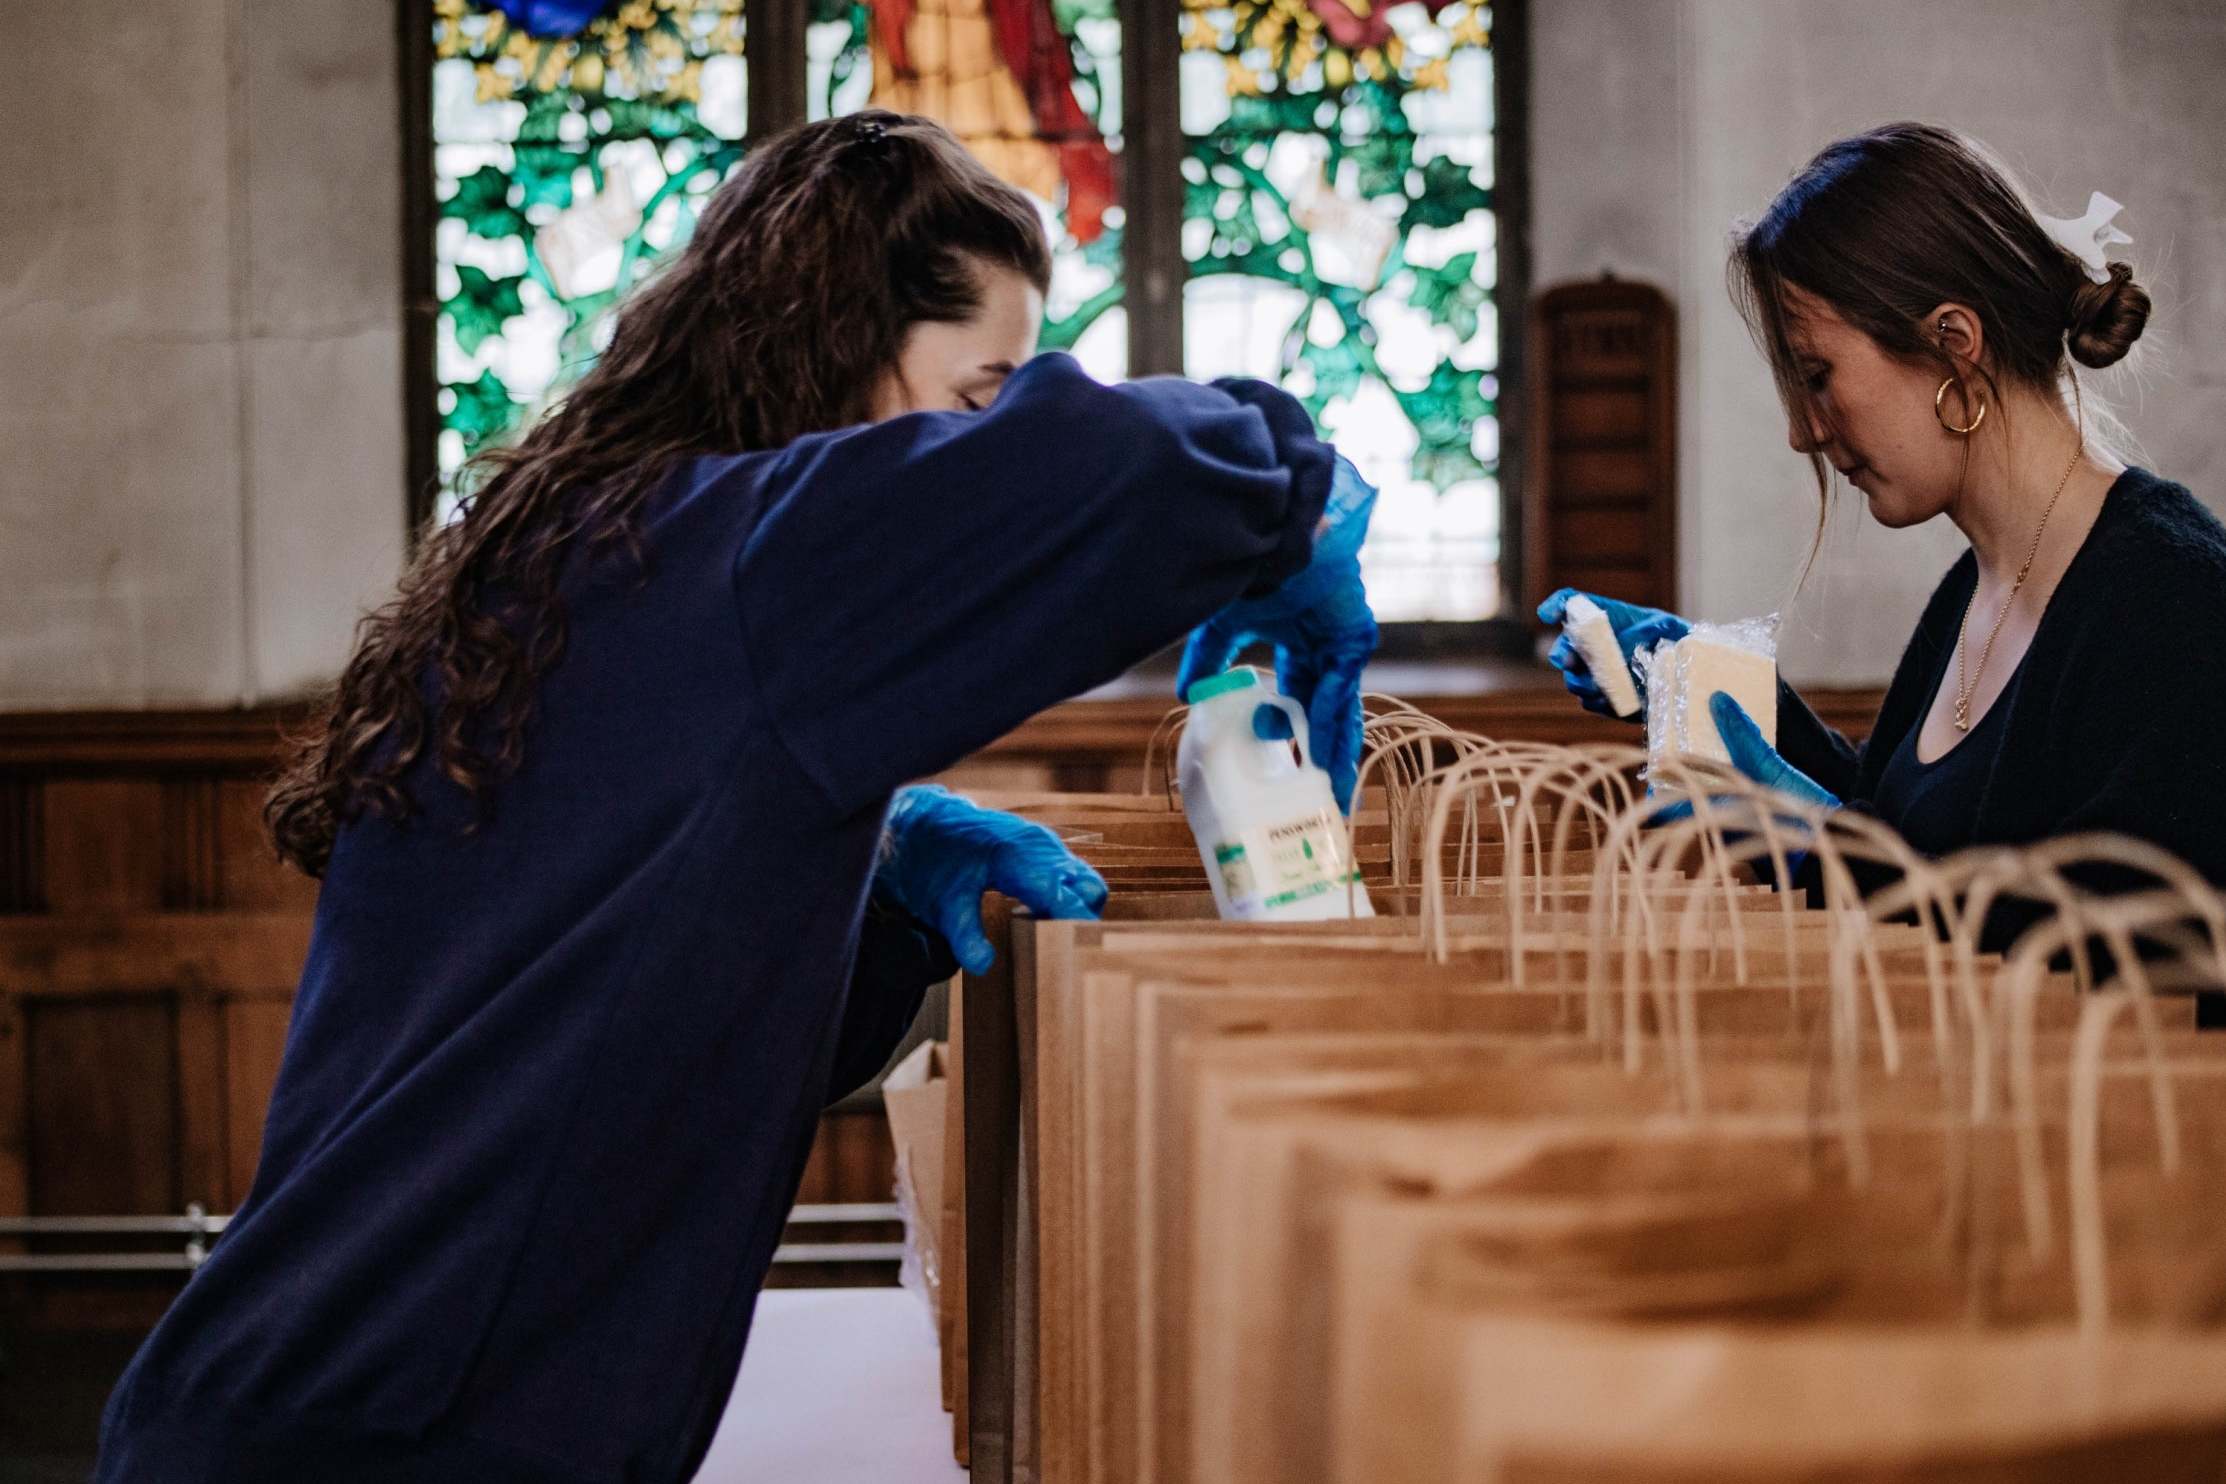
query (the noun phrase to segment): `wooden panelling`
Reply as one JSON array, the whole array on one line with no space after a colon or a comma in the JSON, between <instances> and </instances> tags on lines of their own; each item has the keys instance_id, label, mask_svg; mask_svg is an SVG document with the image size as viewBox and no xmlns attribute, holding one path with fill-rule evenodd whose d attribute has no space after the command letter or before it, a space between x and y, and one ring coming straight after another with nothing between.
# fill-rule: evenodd
<instances>
[{"instance_id":1,"label":"wooden panelling","mask_svg":"<svg viewBox=\"0 0 2226 1484\"><path fill-rule=\"evenodd\" d=\"M104 1273L69 1278L21 1275L0 1286L0 1316L13 1334L39 1334L42 1355L52 1335L83 1335L100 1332L143 1336L165 1312L181 1284L175 1273Z\"/></svg>"},{"instance_id":2,"label":"wooden panelling","mask_svg":"<svg viewBox=\"0 0 2226 1484\"><path fill-rule=\"evenodd\" d=\"M1564 446L1629 446L1648 437L1650 410L1644 388L1590 385L1572 381L1553 398L1548 413L1553 434Z\"/></svg>"},{"instance_id":3,"label":"wooden panelling","mask_svg":"<svg viewBox=\"0 0 2226 1484\"><path fill-rule=\"evenodd\" d=\"M225 1028L226 1045L224 1094L227 1107L235 1112L227 1118L226 1172L229 1195L227 1209L246 1197L259 1157L265 1110L278 1073L291 1008L289 999L234 999L226 1005Z\"/></svg>"},{"instance_id":4,"label":"wooden panelling","mask_svg":"<svg viewBox=\"0 0 2226 1484\"><path fill-rule=\"evenodd\" d=\"M190 1201L230 1211L247 1195L259 1153L263 1118L283 1048L291 995L307 948L317 885L278 866L262 833L258 811L286 712L0 716L0 1214L176 1214ZM1146 741L1169 708L1172 676L1142 677L1042 714L956 769L951 777L972 786L1090 791L1137 788ZM1479 660L1411 674L1385 665L1370 680L1473 732L1546 741L1633 740L1631 728L1582 713L1542 664ZM833 1109L823 1120L800 1193L805 1202L888 1202L894 1187L893 1152L877 1105ZM171 1291L159 1281L46 1278L0 1287L0 1298L61 1322L147 1323ZM1627 511L1564 512L1593 550L1626 558L1634 543ZM1877 692L1820 692L1808 697L1828 722L1853 734L1867 730L1879 701ZM1597 439L1617 436L1617 391L1594 389L1567 414L1572 430ZM779 1270L775 1283L888 1281L887 1269ZM1579 568L1612 585L1614 570Z\"/></svg>"},{"instance_id":5,"label":"wooden panelling","mask_svg":"<svg viewBox=\"0 0 2226 1484\"><path fill-rule=\"evenodd\" d=\"M1527 343L1534 394L1527 422L1522 520L1524 604L1529 609L1562 585L1596 589L1631 602L1676 607L1675 317L1667 298L1648 286L1604 280L1555 287L1533 302ZM1619 518L1604 523L1582 517L1602 513L1612 507ZM1625 523L1634 518L1642 529L1635 535Z\"/></svg>"},{"instance_id":6,"label":"wooden panelling","mask_svg":"<svg viewBox=\"0 0 2226 1484\"><path fill-rule=\"evenodd\" d=\"M28 1006L28 1204L32 1214L107 1215L181 1210L177 1164L178 1130L174 1016L171 1006L157 999L34 1001Z\"/></svg>"},{"instance_id":7,"label":"wooden panelling","mask_svg":"<svg viewBox=\"0 0 2226 1484\"><path fill-rule=\"evenodd\" d=\"M29 1210L28 1089L28 1041L22 1000L0 992L0 1214L23 1214ZM0 1250L18 1250L8 1244L0 1241Z\"/></svg>"},{"instance_id":8,"label":"wooden panelling","mask_svg":"<svg viewBox=\"0 0 2226 1484\"><path fill-rule=\"evenodd\" d=\"M1643 449L1602 449L1580 446L1564 450L1557 460L1557 470L1562 477L1564 494L1548 513L1549 520L1562 509L1580 509L1603 504L1644 504L1657 489L1657 474Z\"/></svg>"},{"instance_id":9,"label":"wooden panelling","mask_svg":"<svg viewBox=\"0 0 2226 1484\"><path fill-rule=\"evenodd\" d=\"M1582 300L1566 297L1552 307L1558 312L1550 316L1544 346L1551 359L1538 368L1542 375L1559 382L1612 382L1649 376L1654 367L1654 348L1650 327L1642 318L1627 312L1633 301L1612 295L1594 295L1589 291L1620 286L1604 283L1573 286L1588 291ZM1549 290L1540 296L1542 302L1565 290Z\"/></svg>"},{"instance_id":10,"label":"wooden panelling","mask_svg":"<svg viewBox=\"0 0 2226 1484\"><path fill-rule=\"evenodd\" d=\"M194 1201L216 1212L234 1211L252 1186L269 1096L282 1058L294 986L307 948L318 884L280 865L261 827L261 806L287 710L245 712L0 716L0 1215L175 1214ZM168 1304L178 1280L165 1276L48 1275L0 1281L0 1307L9 1323L144 1329ZM878 1104L865 1101L828 1113L809 1163L803 1200L876 1204L893 1198L893 1155ZM895 1264L781 1265L772 1284L895 1282ZM796 1228L790 1240L895 1239L896 1227ZM1037 757L1013 753L996 766L1015 779L1044 771Z\"/></svg>"},{"instance_id":11,"label":"wooden panelling","mask_svg":"<svg viewBox=\"0 0 2226 1484\"><path fill-rule=\"evenodd\" d=\"M217 897L221 906L236 910L274 909L312 911L317 897L318 883L281 863L262 823L262 805L267 785L262 779L224 779L216 781Z\"/></svg>"},{"instance_id":12,"label":"wooden panelling","mask_svg":"<svg viewBox=\"0 0 2226 1484\"><path fill-rule=\"evenodd\" d=\"M281 729L298 725L305 713L301 707L269 707L256 709L95 712L33 712L0 714L0 776L23 772L76 776L115 775L149 777L178 772L257 777L269 776L281 751Z\"/></svg>"},{"instance_id":13,"label":"wooden panelling","mask_svg":"<svg viewBox=\"0 0 2226 1484\"><path fill-rule=\"evenodd\" d=\"M0 773L0 914L40 910L43 905L43 872L44 862L43 821L44 787L38 778Z\"/></svg>"},{"instance_id":14,"label":"wooden panelling","mask_svg":"<svg viewBox=\"0 0 2226 1484\"><path fill-rule=\"evenodd\" d=\"M1560 584L1591 592L1623 597L1630 601L1644 601L1634 595L1643 592L1651 577L1648 565L1642 561L1614 561L1594 559L1565 565L1559 572Z\"/></svg>"},{"instance_id":15,"label":"wooden panelling","mask_svg":"<svg viewBox=\"0 0 2226 1484\"><path fill-rule=\"evenodd\" d=\"M175 1065L178 1094L178 1186L181 1200L187 1204L198 1203L210 1211L229 1211L234 1203L228 1172L229 1131L227 1124L226 1070L228 1007L214 997L195 994L180 997L176 1003Z\"/></svg>"},{"instance_id":16,"label":"wooden panelling","mask_svg":"<svg viewBox=\"0 0 2226 1484\"><path fill-rule=\"evenodd\" d=\"M1556 514L1557 539L1569 550L1584 551L1601 563L1626 563L1645 567L1651 538L1649 513L1642 507L1573 509Z\"/></svg>"},{"instance_id":17,"label":"wooden panelling","mask_svg":"<svg viewBox=\"0 0 2226 1484\"><path fill-rule=\"evenodd\" d=\"M15 1035L0 1039L0 1211L48 1215L177 1214L189 1203L227 1212L245 1195L259 1149L262 1120L282 1049L293 988L308 941L309 917L300 912L36 914L0 917L0 1009ZM39 1304L99 1301L101 1282L59 1277L42 1281ZM10 1147L21 1147L21 1179L9 1179Z\"/></svg>"},{"instance_id":18,"label":"wooden panelling","mask_svg":"<svg viewBox=\"0 0 2226 1484\"><path fill-rule=\"evenodd\" d=\"M183 772L219 777L220 893L223 907L250 911L265 907L308 910L316 885L274 864L254 819L288 711L251 712L48 715L0 715L0 802L11 785L44 806L18 813L53 813L52 787L78 778L165 777ZM954 770L981 787L1043 788L1061 780L1094 789L1107 777L1134 787L1147 738L1172 704L1173 676L1135 676L1092 698L1066 703L1041 713ZM1533 661L1481 660L1429 666L1385 666L1370 670L1370 686L1399 694L1457 727L1511 740L1572 741L1631 736L1628 730L1589 716L1571 704L1553 671ZM1874 688L1803 692L1828 721L1856 733L1867 730L1881 697Z\"/></svg>"},{"instance_id":19,"label":"wooden panelling","mask_svg":"<svg viewBox=\"0 0 2226 1484\"><path fill-rule=\"evenodd\" d=\"M164 784L150 777L60 778L49 779L44 785L44 906L58 912L158 910L164 903L165 851L162 846Z\"/></svg>"},{"instance_id":20,"label":"wooden panelling","mask_svg":"<svg viewBox=\"0 0 2226 1484\"><path fill-rule=\"evenodd\" d=\"M160 993L183 988L217 991L290 990L297 979L310 935L310 919L302 913L149 913L133 916L118 914L26 916L0 923L0 991L36 998L76 996L109 992Z\"/></svg>"},{"instance_id":21,"label":"wooden panelling","mask_svg":"<svg viewBox=\"0 0 2226 1484\"><path fill-rule=\"evenodd\" d=\"M832 1110L822 1118L819 1134L809 1157L797 1199L801 1203L887 1202L894 1199L895 1179L894 1152L885 1118L878 1108Z\"/></svg>"},{"instance_id":22,"label":"wooden panelling","mask_svg":"<svg viewBox=\"0 0 2226 1484\"><path fill-rule=\"evenodd\" d=\"M161 905L172 910L209 910L221 905L219 888L218 783L212 778L187 774L163 778L160 789L161 811L157 837L162 861Z\"/></svg>"},{"instance_id":23,"label":"wooden panelling","mask_svg":"<svg viewBox=\"0 0 2226 1484\"><path fill-rule=\"evenodd\" d=\"M1063 761L1071 763L1073 758L1063 759L1033 754L999 756L976 756L945 777L962 777L965 787L987 790L1050 791L1055 789L1053 774ZM1097 772L1097 760L1092 754L1087 765L1094 780ZM1081 791L1097 791L1093 781Z\"/></svg>"}]
</instances>

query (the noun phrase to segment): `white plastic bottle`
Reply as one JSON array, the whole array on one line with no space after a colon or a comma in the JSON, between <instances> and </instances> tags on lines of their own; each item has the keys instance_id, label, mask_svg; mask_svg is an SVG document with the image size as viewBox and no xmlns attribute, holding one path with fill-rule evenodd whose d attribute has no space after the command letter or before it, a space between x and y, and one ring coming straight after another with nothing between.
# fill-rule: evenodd
<instances>
[{"instance_id":1,"label":"white plastic bottle","mask_svg":"<svg viewBox=\"0 0 2226 1484\"><path fill-rule=\"evenodd\" d=\"M1374 916L1365 888L1350 884L1356 875L1348 859L1346 819L1337 808L1327 773L1314 765L1307 750L1307 720L1299 705L1262 682L1259 672L1241 667L1193 684L1187 696L1191 709L1177 755L1184 808L1223 920L1298 921ZM1294 762L1289 741L1261 739L1254 728L1254 715L1263 705L1278 708L1290 717L1301 757Z\"/></svg>"}]
</instances>

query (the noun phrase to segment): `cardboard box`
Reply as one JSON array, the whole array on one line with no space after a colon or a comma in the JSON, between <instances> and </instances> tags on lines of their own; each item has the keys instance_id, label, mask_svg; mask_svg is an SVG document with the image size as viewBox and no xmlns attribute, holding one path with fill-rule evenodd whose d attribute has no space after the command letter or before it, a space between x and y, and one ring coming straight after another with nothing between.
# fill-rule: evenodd
<instances>
[{"instance_id":1,"label":"cardboard box","mask_svg":"<svg viewBox=\"0 0 2226 1484\"><path fill-rule=\"evenodd\" d=\"M883 1079L882 1091L896 1156L897 1195L908 1245L912 1250L932 1313L939 1318L942 1306L941 1237L946 1136L947 1048L943 1042L925 1042L900 1061Z\"/></svg>"}]
</instances>

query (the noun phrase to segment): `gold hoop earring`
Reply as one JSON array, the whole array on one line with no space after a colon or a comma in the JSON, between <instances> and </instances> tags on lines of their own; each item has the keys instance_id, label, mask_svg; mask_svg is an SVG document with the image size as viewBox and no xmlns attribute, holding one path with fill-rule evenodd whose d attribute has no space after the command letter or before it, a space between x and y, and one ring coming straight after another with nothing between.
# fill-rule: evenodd
<instances>
[{"instance_id":1,"label":"gold hoop earring","mask_svg":"<svg viewBox=\"0 0 2226 1484\"><path fill-rule=\"evenodd\" d=\"M1948 421L1943 409L1945 395L1950 388L1956 384L1956 378L1950 377L1943 380L1935 396L1935 415L1941 426L1948 432L1957 436L1968 436L1976 431L1984 421L1989 405L1982 396L1979 400L1977 412L1967 426L1957 426Z\"/></svg>"}]
</instances>

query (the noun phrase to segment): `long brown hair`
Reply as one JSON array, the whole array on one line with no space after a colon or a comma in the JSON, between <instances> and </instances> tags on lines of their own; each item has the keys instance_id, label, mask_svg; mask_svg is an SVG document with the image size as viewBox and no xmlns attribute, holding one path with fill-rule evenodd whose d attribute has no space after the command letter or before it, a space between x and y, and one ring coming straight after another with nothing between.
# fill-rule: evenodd
<instances>
[{"instance_id":1,"label":"long brown hair","mask_svg":"<svg viewBox=\"0 0 2226 1484\"><path fill-rule=\"evenodd\" d=\"M453 522L427 530L394 598L360 624L353 655L268 796L264 817L283 859L321 876L340 826L369 810L402 820L415 809L402 777L431 747L441 773L472 797L484 819L496 785L520 764L538 680L560 658L566 638L559 582L573 560L629 559L647 573L637 520L642 503L682 459L779 447L804 434L861 423L913 324L964 320L980 306L980 265L1008 268L1047 288L1051 261L1039 214L1026 196L997 179L933 120L873 110L788 131L760 145L711 199L687 244L620 306L608 347L583 378L512 446L482 453L467 470L473 490Z\"/></svg>"},{"instance_id":2,"label":"long brown hair","mask_svg":"<svg viewBox=\"0 0 2226 1484\"><path fill-rule=\"evenodd\" d=\"M2151 302L2124 262L2111 262L2107 284L2092 283L2083 264L2047 233L2006 169L1975 142L1942 127L1898 122L1832 143L1802 168L1756 221L1736 232L1729 267L1731 293L1770 364L1781 400L1798 427L1830 417L1812 395L1792 343L1790 290L1817 298L1895 358L1932 368L1965 390L1977 379L1999 403L2004 381L2052 392L2073 376L2065 357L2098 369L2122 359L2145 327ZM1985 327L1985 364L1955 357L1926 332L1929 311L1945 301L1969 305ZM1821 501L1829 498L1828 464L1820 451L1811 451Z\"/></svg>"}]
</instances>

